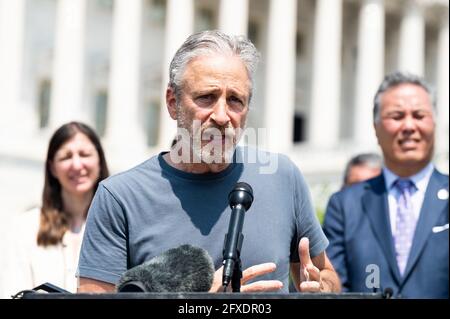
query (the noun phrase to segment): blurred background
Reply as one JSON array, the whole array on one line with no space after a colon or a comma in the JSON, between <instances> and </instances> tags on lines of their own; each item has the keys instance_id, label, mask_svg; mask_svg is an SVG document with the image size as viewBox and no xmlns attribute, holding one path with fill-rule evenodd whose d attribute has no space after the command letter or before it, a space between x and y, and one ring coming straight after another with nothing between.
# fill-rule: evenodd
<instances>
[{"instance_id":1,"label":"blurred background","mask_svg":"<svg viewBox=\"0 0 450 319\"><path fill-rule=\"evenodd\" d=\"M160 151L168 149L175 134L175 122L170 119L165 107L164 95L168 74L168 64L175 51L191 32L209 29L220 29L228 33L247 35L262 53L249 120L249 127L267 129L266 134L258 135L258 145L263 148L288 154L300 168L311 188L317 211L322 212L331 193L340 188L345 164L352 155L362 152L379 152L372 126L372 99L384 75L395 70L405 70L421 75L437 89L437 146L435 152L435 163L441 171L448 173L449 101L449 65L448 0L160 0L0 0L0 233L6 228L10 216L39 204L43 185L44 161L50 136L61 124L73 120L81 120L93 126L101 136L112 173L128 169Z\"/></svg>"}]
</instances>

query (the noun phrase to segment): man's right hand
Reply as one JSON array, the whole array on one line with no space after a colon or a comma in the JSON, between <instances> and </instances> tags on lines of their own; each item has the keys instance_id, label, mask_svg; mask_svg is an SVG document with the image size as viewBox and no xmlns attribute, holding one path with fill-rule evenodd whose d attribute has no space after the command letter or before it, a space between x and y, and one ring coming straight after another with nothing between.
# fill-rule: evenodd
<instances>
[{"instance_id":1,"label":"man's right hand","mask_svg":"<svg viewBox=\"0 0 450 319\"><path fill-rule=\"evenodd\" d=\"M280 290L283 286L282 282L278 280L262 280L247 284L246 283L252 279L259 276L275 271L277 265L273 263L265 263L249 267L243 271L241 282L241 292L267 292ZM222 280L223 270L223 266L215 272L212 286L209 292L223 292ZM227 291L231 291L231 285L229 285Z\"/></svg>"}]
</instances>

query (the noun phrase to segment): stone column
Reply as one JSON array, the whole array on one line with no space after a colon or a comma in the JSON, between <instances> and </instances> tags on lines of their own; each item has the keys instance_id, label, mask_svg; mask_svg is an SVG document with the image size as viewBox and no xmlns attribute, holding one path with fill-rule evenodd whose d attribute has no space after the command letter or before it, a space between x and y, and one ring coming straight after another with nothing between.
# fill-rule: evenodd
<instances>
[{"instance_id":1,"label":"stone column","mask_svg":"<svg viewBox=\"0 0 450 319\"><path fill-rule=\"evenodd\" d=\"M316 5L314 51L313 73L312 80L312 94L309 142L315 147L322 148L333 147L338 141L339 134L340 106L341 57L342 21L342 8L343 4L341 0L317 0Z\"/></svg>"},{"instance_id":2,"label":"stone column","mask_svg":"<svg viewBox=\"0 0 450 319\"><path fill-rule=\"evenodd\" d=\"M267 65L266 84L265 126L268 130L266 146L269 150L276 151L287 151L292 146L293 140L293 133L295 90L296 50L297 10L297 0L271 0L269 11L267 55L266 60Z\"/></svg>"},{"instance_id":3,"label":"stone column","mask_svg":"<svg viewBox=\"0 0 450 319\"><path fill-rule=\"evenodd\" d=\"M176 134L176 121L171 118L167 110L165 98L165 93L169 78L169 66L174 54L181 45L193 31L194 23L194 0L188 0L178 1L176 0L167 0L166 17L166 22L165 49L163 65L163 79L161 101L160 124L159 131L158 144L161 149L168 150L172 141Z\"/></svg>"},{"instance_id":4,"label":"stone column","mask_svg":"<svg viewBox=\"0 0 450 319\"><path fill-rule=\"evenodd\" d=\"M449 76L449 31L448 8L447 6L441 17L441 23L438 40L437 75L437 132L438 152L447 153L447 160L448 160L449 144L449 83L450 85ZM448 161L446 166L448 167Z\"/></svg>"},{"instance_id":5,"label":"stone column","mask_svg":"<svg viewBox=\"0 0 450 319\"><path fill-rule=\"evenodd\" d=\"M425 48L425 23L422 9L416 0L408 0L405 4L403 15L400 27L399 47L398 64L399 70L410 72L420 76L424 76Z\"/></svg>"},{"instance_id":6,"label":"stone column","mask_svg":"<svg viewBox=\"0 0 450 319\"><path fill-rule=\"evenodd\" d=\"M140 59L141 37L142 7L142 0L126 1L128 0L115 0L114 5L111 61L111 65L107 114L106 137L108 143L116 157L125 157L134 154L140 154L146 147L146 141L143 127L139 117L140 99Z\"/></svg>"},{"instance_id":7,"label":"stone column","mask_svg":"<svg viewBox=\"0 0 450 319\"><path fill-rule=\"evenodd\" d=\"M0 106L0 126L1 140L10 133L10 129L17 127L17 123L20 104L20 97L21 79L23 64L25 9L25 0L0 0L0 95L1 99Z\"/></svg>"},{"instance_id":8,"label":"stone column","mask_svg":"<svg viewBox=\"0 0 450 319\"><path fill-rule=\"evenodd\" d=\"M219 29L227 34L240 35L247 35L248 23L248 16L249 4L248 0L220 0L219 23Z\"/></svg>"},{"instance_id":9,"label":"stone column","mask_svg":"<svg viewBox=\"0 0 450 319\"><path fill-rule=\"evenodd\" d=\"M373 118L372 114L373 104L373 98L379 85L383 79L384 71L384 0L363 0L361 5L359 17L358 54L356 80L354 130L354 139L361 145L369 146L376 144L376 138L372 128Z\"/></svg>"},{"instance_id":10,"label":"stone column","mask_svg":"<svg viewBox=\"0 0 450 319\"><path fill-rule=\"evenodd\" d=\"M86 110L83 111L83 107L85 48L85 31L86 9L86 0L58 0L57 8L56 31L56 39L54 51L50 113L50 127L53 129L68 121L75 120L86 121L88 118Z\"/></svg>"}]
</instances>

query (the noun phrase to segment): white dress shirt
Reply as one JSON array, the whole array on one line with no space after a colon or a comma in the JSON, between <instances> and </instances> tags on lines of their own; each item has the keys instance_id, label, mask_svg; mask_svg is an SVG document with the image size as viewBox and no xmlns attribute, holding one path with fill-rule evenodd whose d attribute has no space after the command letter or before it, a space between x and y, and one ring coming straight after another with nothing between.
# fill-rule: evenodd
<instances>
[{"instance_id":1,"label":"white dress shirt","mask_svg":"<svg viewBox=\"0 0 450 319\"><path fill-rule=\"evenodd\" d=\"M413 209L413 214L416 222L418 221L426 190L428 185L429 181L434 169L434 165L430 162L428 165L415 175L408 177L414 184L417 190L412 194L411 198ZM388 191L388 199L390 223L391 227L392 234L396 234L396 226L397 204L400 193L396 187L394 187L394 183L399 177L387 168L383 166L383 171L385 182L386 188Z\"/></svg>"}]
</instances>

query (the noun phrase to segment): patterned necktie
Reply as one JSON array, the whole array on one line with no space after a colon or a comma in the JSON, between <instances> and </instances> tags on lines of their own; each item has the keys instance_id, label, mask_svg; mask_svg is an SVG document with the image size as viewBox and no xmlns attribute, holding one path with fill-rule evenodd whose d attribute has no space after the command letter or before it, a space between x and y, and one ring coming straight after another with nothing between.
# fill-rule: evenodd
<instances>
[{"instance_id":1,"label":"patterned necktie","mask_svg":"<svg viewBox=\"0 0 450 319\"><path fill-rule=\"evenodd\" d=\"M396 228L395 239L396 259L401 275L403 275L412 243L416 225L416 221L413 214L413 210L411 198L412 193L416 190L414 183L408 179L399 179L395 182L395 186L399 192L400 195L397 202Z\"/></svg>"}]
</instances>

